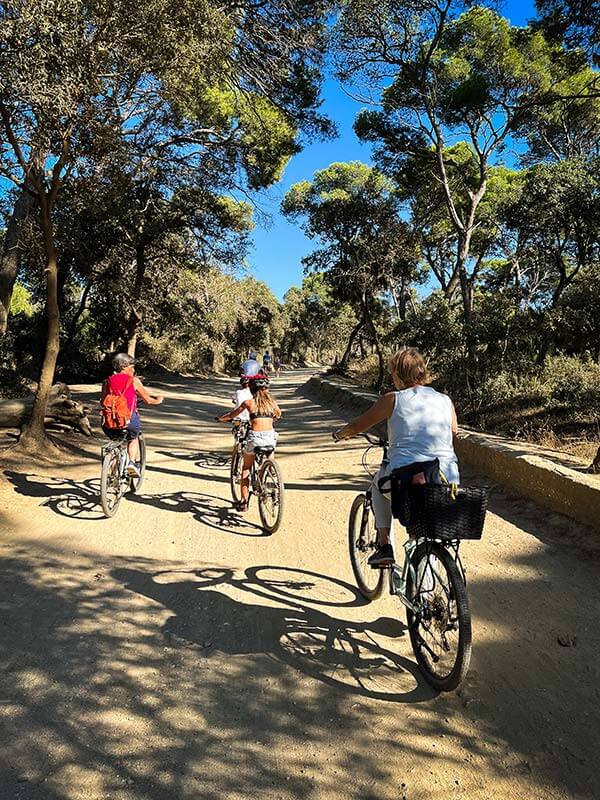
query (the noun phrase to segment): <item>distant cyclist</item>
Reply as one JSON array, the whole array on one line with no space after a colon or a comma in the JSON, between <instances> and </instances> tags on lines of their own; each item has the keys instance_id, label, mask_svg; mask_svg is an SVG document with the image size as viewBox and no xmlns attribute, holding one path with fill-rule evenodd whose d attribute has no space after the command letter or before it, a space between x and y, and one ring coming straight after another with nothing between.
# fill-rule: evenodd
<instances>
[{"instance_id":1,"label":"distant cyclist","mask_svg":"<svg viewBox=\"0 0 600 800\"><path fill-rule=\"evenodd\" d=\"M268 374L270 372L272 360L272 357L269 351L270 350L266 350L263 356L263 366L264 372Z\"/></svg>"},{"instance_id":2,"label":"distant cyclist","mask_svg":"<svg viewBox=\"0 0 600 800\"><path fill-rule=\"evenodd\" d=\"M240 369L240 377L245 376L249 378L255 377L257 375L261 372L261 366L257 358L256 353L251 352L248 358L242 362Z\"/></svg>"},{"instance_id":3,"label":"distant cyclist","mask_svg":"<svg viewBox=\"0 0 600 800\"><path fill-rule=\"evenodd\" d=\"M113 357L112 364L114 372L104 382L102 388L102 399L110 395L125 397L130 415L130 421L125 429L127 433L129 462L127 470L130 477L140 477L140 451L138 439L141 432L141 422L138 410L138 397L149 405L157 405L163 402L163 395L148 393L139 378L135 376L135 359L126 353L118 353ZM122 431L112 428L103 428L104 433L111 439L122 435Z\"/></svg>"},{"instance_id":4,"label":"distant cyclist","mask_svg":"<svg viewBox=\"0 0 600 800\"><path fill-rule=\"evenodd\" d=\"M368 561L371 566L376 568L387 567L394 562L393 548L390 542L391 518L390 496L380 493L378 481L395 469L423 462L439 461L439 468L449 483L459 483L460 478L457 458L453 446L453 434L457 432L457 421L454 407L450 398L426 385L429 381L429 374L423 356L415 348L405 348L396 353L391 359L390 368L396 391L385 394L376 401L371 408L351 423L334 432L333 436L336 441L352 437L386 420L388 426L389 464L383 464L373 480L372 497L378 535L378 548ZM424 482L425 478L421 479L415 474L412 482Z\"/></svg>"},{"instance_id":5,"label":"distant cyclist","mask_svg":"<svg viewBox=\"0 0 600 800\"><path fill-rule=\"evenodd\" d=\"M265 375L260 375L250 381L251 399L245 401L237 408L217 418L218 422L227 422L234 419L243 411L248 411L250 419L250 429L244 445L244 455L241 485L241 500L237 507L239 511L246 511L248 507L250 470L255 457L254 453L255 447L268 448L275 448L277 441L277 434L274 428L274 421L281 417L281 411L277 403L268 391L269 381Z\"/></svg>"}]
</instances>

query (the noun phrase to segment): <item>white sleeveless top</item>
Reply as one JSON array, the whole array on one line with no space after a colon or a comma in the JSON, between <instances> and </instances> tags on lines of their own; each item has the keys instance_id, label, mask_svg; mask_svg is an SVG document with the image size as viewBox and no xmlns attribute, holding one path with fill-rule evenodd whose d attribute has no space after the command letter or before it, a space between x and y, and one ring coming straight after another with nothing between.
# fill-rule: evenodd
<instances>
[{"instance_id":1,"label":"white sleeveless top","mask_svg":"<svg viewBox=\"0 0 600 800\"><path fill-rule=\"evenodd\" d=\"M438 457L441 468L449 482L459 483L460 478L457 458L453 448L452 421L452 403L448 396L438 392L430 387L420 385L395 392L394 410L388 420L389 458L391 470L415 462L432 460Z\"/></svg>"}]
</instances>

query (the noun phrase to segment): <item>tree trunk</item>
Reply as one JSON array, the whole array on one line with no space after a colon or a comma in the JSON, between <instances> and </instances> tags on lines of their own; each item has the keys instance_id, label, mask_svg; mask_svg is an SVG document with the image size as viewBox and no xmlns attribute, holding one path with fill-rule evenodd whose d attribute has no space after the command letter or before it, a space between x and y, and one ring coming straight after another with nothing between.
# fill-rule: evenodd
<instances>
[{"instance_id":1,"label":"tree trunk","mask_svg":"<svg viewBox=\"0 0 600 800\"><path fill-rule=\"evenodd\" d=\"M0 257L0 337L6 333L8 326L8 317L13 290L21 265L22 256L21 243L21 235L23 224L32 210L35 202L33 195L24 187L22 187L16 200L13 211L8 223Z\"/></svg>"},{"instance_id":2,"label":"tree trunk","mask_svg":"<svg viewBox=\"0 0 600 800\"><path fill-rule=\"evenodd\" d=\"M72 399L68 388L65 384L59 383L53 385L49 394L45 420L46 424L58 422L80 430L87 435L91 435L91 428L88 418L88 409L80 403ZM3 400L0 400L0 428L20 428L29 420L34 403L34 395L28 397Z\"/></svg>"},{"instance_id":3,"label":"tree trunk","mask_svg":"<svg viewBox=\"0 0 600 800\"><path fill-rule=\"evenodd\" d=\"M20 443L27 448L33 448L45 445L47 441L44 424L49 396L52 387L60 344L60 315L58 303L58 265L48 196L41 191L39 195L40 209L40 217L46 260L46 300L47 334L45 352L31 417L21 436Z\"/></svg>"},{"instance_id":4,"label":"tree trunk","mask_svg":"<svg viewBox=\"0 0 600 800\"><path fill-rule=\"evenodd\" d=\"M357 324L352 330L344 353L338 367L339 371L343 372L347 371L353 345L356 337L363 327L365 323L364 311L363 314Z\"/></svg>"},{"instance_id":5,"label":"tree trunk","mask_svg":"<svg viewBox=\"0 0 600 800\"><path fill-rule=\"evenodd\" d=\"M368 327L370 328L373 340L373 344L378 358L378 371L377 386L378 392L382 390L384 384L385 368L385 362L381 345L374 321L372 317L365 307L365 315L367 318Z\"/></svg>"},{"instance_id":6,"label":"tree trunk","mask_svg":"<svg viewBox=\"0 0 600 800\"><path fill-rule=\"evenodd\" d=\"M135 357L137 343L139 330L139 324L142 318L139 307L146 267L145 248L145 244L137 244L135 252L135 259L136 271L134 287L132 295L132 305L127 332L127 352L130 356Z\"/></svg>"}]
</instances>

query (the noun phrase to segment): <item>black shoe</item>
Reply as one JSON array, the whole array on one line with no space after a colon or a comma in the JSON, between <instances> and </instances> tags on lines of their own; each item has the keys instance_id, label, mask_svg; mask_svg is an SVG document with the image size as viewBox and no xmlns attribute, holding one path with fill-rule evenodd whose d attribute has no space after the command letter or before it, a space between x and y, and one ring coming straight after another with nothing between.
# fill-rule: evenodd
<instances>
[{"instance_id":1,"label":"black shoe","mask_svg":"<svg viewBox=\"0 0 600 800\"><path fill-rule=\"evenodd\" d=\"M391 544L386 544L377 548L377 550L368 558L368 564L373 568L384 568L390 566L394 563L394 554Z\"/></svg>"}]
</instances>

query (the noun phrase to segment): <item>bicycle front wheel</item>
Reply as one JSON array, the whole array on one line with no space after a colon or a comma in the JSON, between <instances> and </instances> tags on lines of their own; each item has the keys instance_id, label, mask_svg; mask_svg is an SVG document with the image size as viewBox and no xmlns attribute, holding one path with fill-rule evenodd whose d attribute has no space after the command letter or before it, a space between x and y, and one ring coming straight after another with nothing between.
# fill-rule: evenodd
<instances>
[{"instance_id":1,"label":"bicycle front wheel","mask_svg":"<svg viewBox=\"0 0 600 800\"><path fill-rule=\"evenodd\" d=\"M259 489L258 496L259 512L263 528L269 533L276 532L282 521L284 505L284 485L281 470L275 460L267 458L261 466L258 479Z\"/></svg>"},{"instance_id":2,"label":"bicycle front wheel","mask_svg":"<svg viewBox=\"0 0 600 800\"><path fill-rule=\"evenodd\" d=\"M416 613L407 608L407 619L412 646L419 666L426 680L435 688L441 691L456 690L467 674L470 662L472 641L471 616L466 589L459 570L451 554L440 544L419 545L411 560L412 568L408 574L406 597L416 606Z\"/></svg>"},{"instance_id":3,"label":"bicycle front wheel","mask_svg":"<svg viewBox=\"0 0 600 800\"><path fill-rule=\"evenodd\" d=\"M384 584L385 570L371 568L368 563L368 559L377 547L377 532L375 526L373 513L367 501L366 495L362 494L355 498L350 513L348 529L348 542L351 565L360 593L368 600L373 600L380 596Z\"/></svg>"},{"instance_id":4,"label":"bicycle front wheel","mask_svg":"<svg viewBox=\"0 0 600 800\"><path fill-rule=\"evenodd\" d=\"M103 457L101 475L101 490L100 494L101 504L105 516L109 518L114 516L118 509L122 494L121 485L119 449L110 449Z\"/></svg>"},{"instance_id":5,"label":"bicycle front wheel","mask_svg":"<svg viewBox=\"0 0 600 800\"><path fill-rule=\"evenodd\" d=\"M146 446L143 434L140 434L138 438L140 453L140 478L132 477L130 481L130 491L133 493L140 493L145 478L146 466Z\"/></svg>"},{"instance_id":6,"label":"bicycle front wheel","mask_svg":"<svg viewBox=\"0 0 600 800\"><path fill-rule=\"evenodd\" d=\"M230 466L230 486L232 498L235 504L241 500L241 484L243 465L243 455L239 445L235 444L233 448Z\"/></svg>"}]
</instances>

